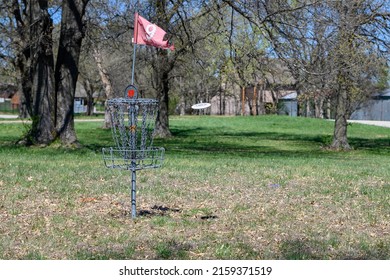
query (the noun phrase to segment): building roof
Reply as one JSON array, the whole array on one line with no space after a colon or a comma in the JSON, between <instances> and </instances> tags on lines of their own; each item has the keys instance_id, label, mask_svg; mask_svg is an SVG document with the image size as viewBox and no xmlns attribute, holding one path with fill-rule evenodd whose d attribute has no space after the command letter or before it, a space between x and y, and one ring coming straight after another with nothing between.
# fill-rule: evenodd
<instances>
[{"instance_id":1,"label":"building roof","mask_svg":"<svg viewBox=\"0 0 390 280\"><path fill-rule=\"evenodd\" d=\"M286 95L280 98L281 99L285 100L289 100L296 99L297 97L297 92L294 91L294 92L289 93Z\"/></svg>"},{"instance_id":2,"label":"building roof","mask_svg":"<svg viewBox=\"0 0 390 280\"><path fill-rule=\"evenodd\" d=\"M87 98L87 96L86 91L84 87L81 83L77 82L76 84L75 97L78 98Z\"/></svg>"},{"instance_id":3,"label":"building roof","mask_svg":"<svg viewBox=\"0 0 390 280\"><path fill-rule=\"evenodd\" d=\"M75 97L78 98L87 98L87 94L85 89L83 85L81 83L77 82L76 86ZM100 98L104 95L99 92L95 91L92 96L94 97L92 98Z\"/></svg>"},{"instance_id":4,"label":"building roof","mask_svg":"<svg viewBox=\"0 0 390 280\"><path fill-rule=\"evenodd\" d=\"M386 89L381 92L373 94L374 99L375 98L379 98L380 99L382 98L386 99L390 98L390 88Z\"/></svg>"}]
</instances>

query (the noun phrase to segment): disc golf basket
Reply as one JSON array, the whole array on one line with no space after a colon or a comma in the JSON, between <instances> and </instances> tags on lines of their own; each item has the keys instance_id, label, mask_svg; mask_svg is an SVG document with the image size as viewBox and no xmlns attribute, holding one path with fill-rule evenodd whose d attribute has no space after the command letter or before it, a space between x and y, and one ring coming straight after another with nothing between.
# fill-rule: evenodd
<instances>
[{"instance_id":1,"label":"disc golf basket","mask_svg":"<svg viewBox=\"0 0 390 280\"><path fill-rule=\"evenodd\" d=\"M133 86L126 87L126 93L124 98L116 98L108 100L107 105L111 118L111 122L112 134L116 147L104 148L102 150L105 166L109 168L114 168L127 170L131 171L131 193L132 217L136 218L136 171L143 169L157 168L161 167L164 157L164 148L152 146L153 140L154 125L158 108L158 101L153 99L137 98L137 89Z\"/></svg>"}]
</instances>

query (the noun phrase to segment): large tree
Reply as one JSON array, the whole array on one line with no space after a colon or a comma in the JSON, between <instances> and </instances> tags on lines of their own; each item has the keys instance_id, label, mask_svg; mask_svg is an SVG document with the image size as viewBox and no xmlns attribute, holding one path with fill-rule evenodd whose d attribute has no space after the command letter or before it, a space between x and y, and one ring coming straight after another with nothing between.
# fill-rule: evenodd
<instances>
[{"instance_id":1,"label":"large tree","mask_svg":"<svg viewBox=\"0 0 390 280\"><path fill-rule=\"evenodd\" d=\"M16 67L19 71L22 94L22 99L32 120L32 125L24 140L28 144L49 144L59 137L64 145L72 145L78 143L74 130L73 107L75 88L78 75L78 62L84 30L83 18L88 0L64 0L60 6L56 1L41 0L37 1L29 0L14 0L3 5L10 19L8 28L17 32L10 32L12 48L14 54ZM54 29L53 16L48 12L55 4L61 12L61 27L56 64L54 60L54 42L52 33Z\"/></svg>"},{"instance_id":2,"label":"large tree","mask_svg":"<svg viewBox=\"0 0 390 280\"><path fill-rule=\"evenodd\" d=\"M66 145L73 145L77 144L77 138L74 126L74 115L73 111L76 86L79 72L78 68L82 42L85 32L85 25L83 20L87 4L90 0L66 0L62 2L61 10L62 8L61 26L59 43L55 73L56 112L56 129L62 143Z\"/></svg>"},{"instance_id":3,"label":"large tree","mask_svg":"<svg viewBox=\"0 0 390 280\"><path fill-rule=\"evenodd\" d=\"M15 63L20 75L21 89L23 94L22 99L32 121L31 128L24 140L27 144L37 143L40 144L47 144L53 141L56 135L54 121L55 115L54 68L53 43L52 37L53 23L50 15L48 11L48 1L21 1L13 0L7 7L9 14L14 20L10 22L11 30L14 22L17 31L14 35L13 42L13 51L15 54Z\"/></svg>"},{"instance_id":4,"label":"large tree","mask_svg":"<svg viewBox=\"0 0 390 280\"><path fill-rule=\"evenodd\" d=\"M335 149L350 149L347 137L347 120L352 113L351 106L357 99L361 99L364 95L368 85L380 77L372 75L372 69L368 72L367 66L372 61L378 62L378 57L381 53L378 47L388 54L389 50L390 20L390 13L388 1L376 1L362 0L348 1L344 0L339 1L329 2L329 8L334 20L334 31L333 42L330 56L334 66L334 87L336 95L336 109L334 135L331 147Z\"/></svg>"}]
</instances>

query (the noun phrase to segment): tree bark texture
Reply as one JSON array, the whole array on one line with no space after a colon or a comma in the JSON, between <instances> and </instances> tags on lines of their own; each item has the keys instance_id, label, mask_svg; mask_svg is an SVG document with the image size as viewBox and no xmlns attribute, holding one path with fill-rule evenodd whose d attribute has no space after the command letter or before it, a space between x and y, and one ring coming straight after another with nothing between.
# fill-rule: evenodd
<instances>
[{"instance_id":1,"label":"tree bark texture","mask_svg":"<svg viewBox=\"0 0 390 280\"><path fill-rule=\"evenodd\" d=\"M181 93L180 96L180 106L179 104L180 112L180 116L184 116L185 114L185 109L186 105L184 93Z\"/></svg>"},{"instance_id":2,"label":"tree bark texture","mask_svg":"<svg viewBox=\"0 0 390 280\"><path fill-rule=\"evenodd\" d=\"M259 115L265 115L266 113L266 111L264 99L264 92L265 86L264 84L260 84L259 95Z\"/></svg>"},{"instance_id":3,"label":"tree bark texture","mask_svg":"<svg viewBox=\"0 0 390 280\"><path fill-rule=\"evenodd\" d=\"M337 95L336 113L335 120L334 132L333 141L330 147L337 150L350 150L351 148L348 142L347 135L347 129L348 125L347 120L349 115L347 111L348 98L348 94L346 89L341 89Z\"/></svg>"},{"instance_id":4,"label":"tree bark texture","mask_svg":"<svg viewBox=\"0 0 390 280\"><path fill-rule=\"evenodd\" d=\"M323 105L324 99L320 94L316 94L314 98L315 112L315 117L317 118L321 118L321 120L324 116L323 115Z\"/></svg>"},{"instance_id":5,"label":"tree bark texture","mask_svg":"<svg viewBox=\"0 0 390 280\"><path fill-rule=\"evenodd\" d=\"M169 60L167 50L157 49L156 66L154 69L154 74L156 78L157 92L157 99L159 102L159 112L158 110L155 126L155 136L162 138L169 137L172 135L169 129L169 92L170 88L169 81L169 74L173 67L173 62ZM167 17L167 1L163 0L161 1L154 1L155 6L157 15L157 25L163 29L163 30L167 30L169 20Z\"/></svg>"},{"instance_id":6,"label":"tree bark texture","mask_svg":"<svg viewBox=\"0 0 390 280\"><path fill-rule=\"evenodd\" d=\"M50 16L48 12L48 1L31 1L30 6L30 52L31 58L30 71L32 106L30 115L32 119L32 126L27 139L32 144L49 144L55 139L54 114L54 65L52 35L53 24Z\"/></svg>"},{"instance_id":7,"label":"tree bark texture","mask_svg":"<svg viewBox=\"0 0 390 280\"><path fill-rule=\"evenodd\" d=\"M30 16L26 12L31 12L31 8L29 11L25 10L23 14L18 1L19 0L12 0L11 5L12 11L9 13L13 15L16 25L16 35L13 39L17 42L16 47L16 53L15 66L19 73L20 93L21 103L20 118L26 118L31 116L32 110L32 99L31 92L32 82L30 78L30 61L31 57L30 52L29 36L30 30L28 29Z\"/></svg>"},{"instance_id":8,"label":"tree bark texture","mask_svg":"<svg viewBox=\"0 0 390 280\"><path fill-rule=\"evenodd\" d=\"M88 0L66 0L62 2L62 13L60 39L56 67L55 71L57 107L56 122L56 127L58 135L64 145L78 145L76 134L74 127L74 116L73 112L75 92L78 75L78 67L82 41L84 34L84 27L83 18Z\"/></svg>"},{"instance_id":9,"label":"tree bark texture","mask_svg":"<svg viewBox=\"0 0 390 280\"><path fill-rule=\"evenodd\" d=\"M354 33L354 20L357 20L357 11L355 6L346 1L337 4L338 14L340 15L339 30L335 52L334 51L337 70L337 78L336 107L335 124L333 140L331 147L332 149L343 150L350 150L351 148L348 142L347 135L347 120L350 114L348 108L349 110L350 101L349 97L350 91L354 84L353 80L355 76L352 65L356 63L355 61L354 53L356 49L354 45L355 34Z\"/></svg>"},{"instance_id":10,"label":"tree bark texture","mask_svg":"<svg viewBox=\"0 0 390 280\"><path fill-rule=\"evenodd\" d=\"M84 79L83 82L83 86L86 92L87 98L87 106L86 115L91 116L93 113L93 98L94 88L92 84L89 79Z\"/></svg>"},{"instance_id":11,"label":"tree bark texture","mask_svg":"<svg viewBox=\"0 0 390 280\"><path fill-rule=\"evenodd\" d=\"M157 99L159 102L159 110L157 114L156 122L155 127L155 136L162 138L170 137L172 135L169 129L169 72L166 68L164 63L168 58L165 50L161 51L158 64L159 64L159 68L158 66L155 74L158 80L157 85Z\"/></svg>"},{"instance_id":12,"label":"tree bark texture","mask_svg":"<svg viewBox=\"0 0 390 280\"><path fill-rule=\"evenodd\" d=\"M93 51L93 56L97 66L98 71L106 96L107 100L110 99L114 98L114 92L111 80L109 73L103 64L103 58L101 53L98 47L95 47ZM108 106L105 106L105 114L103 126L106 129L111 128L111 115L108 110Z\"/></svg>"},{"instance_id":13,"label":"tree bark texture","mask_svg":"<svg viewBox=\"0 0 390 280\"><path fill-rule=\"evenodd\" d=\"M19 50L17 54L16 63L16 67L18 70L20 79L21 105L20 103L21 108L19 113L21 118L29 118L32 114L32 97L31 92L32 86L32 82L30 78L30 66L29 68L30 60L30 49L25 52L23 50ZM25 41L22 41L21 44L26 45Z\"/></svg>"}]
</instances>

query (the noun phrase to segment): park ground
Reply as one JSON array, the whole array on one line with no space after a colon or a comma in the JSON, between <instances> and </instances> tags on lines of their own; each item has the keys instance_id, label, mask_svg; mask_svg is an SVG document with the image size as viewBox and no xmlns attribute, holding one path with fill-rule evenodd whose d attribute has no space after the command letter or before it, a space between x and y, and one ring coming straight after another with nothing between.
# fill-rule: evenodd
<instances>
[{"instance_id":1,"label":"park ground","mask_svg":"<svg viewBox=\"0 0 390 280\"><path fill-rule=\"evenodd\" d=\"M362 120L350 120L347 122L352 123L357 123L371 125L377 126L386 127L390 128L390 121L380 121ZM18 121L23 122L20 120L18 120L18 116L17 115L7 114L9 115L4 115L0 114L0 123L7 123L7 121L8 120L10 120L8 123L14 123ZM104 120L96 119L92 119L90 118L84 119L82 117L79 119L75 121L102 121Z\"/></svg>"},{"instance_id":2,"label":"park ground","mask_svg":"<svg viewBox=\"0 0 390 280\"><path fill-rule=\"evenodd\" d=\"M100 148L114 145L110 131L101 129L101 122L76 122L76 129L83 148L75 150L62 148L55 144L48 147L19 147L14 144L28 129L28 123L0 123L0 259L390 259L390 129L353 123L348 127L349 138L353 151L338 152L327 149L332 139L333 123L325 120L276 116L232 117L193 116L189 117L171 117L170 122L173 138L156 140L154 145L165 147L166 156L163 168L137 172L137 185L138 219L130 219L129 172L106 169L103 164Z\"/></svg>"}]
</instances>

